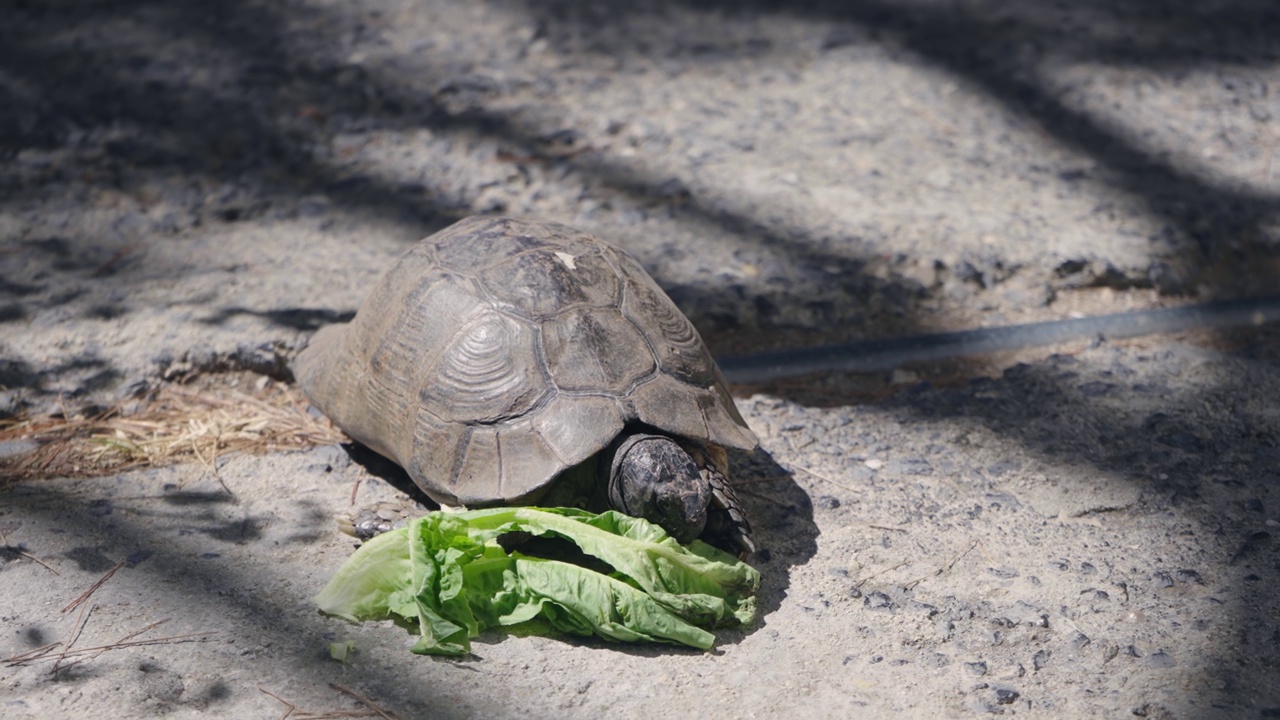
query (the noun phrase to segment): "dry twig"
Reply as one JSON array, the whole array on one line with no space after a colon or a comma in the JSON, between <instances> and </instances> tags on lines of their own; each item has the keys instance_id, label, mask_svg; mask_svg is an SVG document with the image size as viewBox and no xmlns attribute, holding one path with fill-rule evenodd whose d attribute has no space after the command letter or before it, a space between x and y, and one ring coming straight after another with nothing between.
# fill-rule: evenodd
<instances>
[{"instance_id":1,"label":"dry twig","mask_svg":"<svg viewBox=\"0 0 1280 720\"><path fill-rule=\"evenodd\" d=\"M53 643L11 656L3 661L7 666L18 666L51 659L55 661L54 672L58 672L81 662L95 658L108 651L132 647L189 642L202 642L207 640L209 636L217 634L217 631L207 631L139 640L133 640L138 636L166 623L168 619L158 621L127 634L113 643L86 648L72 648L87 621L86 615L91 606L84 606L70 641L61 652L54 655L53 652L64 643ZM67 665L62 665L63 660L74 657L78 660Z\"/></svg>"},{"instance_id":2,"label":"dry twig","mask_svg":"<svg viewBox=\"0 0 1280 720\"><path fill-rule=\"evenodd\" d=\"M370 709L386 720L398 720L397 716L379 706L370 699L363 695L354 691L334 683L329 683L329 687L356 700Z\"/></svg>"},{"instance_id":3,"label":"dry twig","mask_svg":"<svg viewBox=\"0 0 1280 720\"><path fill-rule=\"evenodd\" d=\"M91 595L117 572L125 563L122 561L108 571L82 594L62 609L62 613L68 612L87 600Z\"/></svg>"},{"instance_id":4,"label":"dry twig","mask_svg":"<svg viewBox=\"0 0 1280 720\"><path fill-rule=\"evenodd\" d=\"M300 709L297 705L258 685L259 691L283 704L286 707L278 720L338 720L344 718L355 718L378 717L398 720L397 716L379 708L366 698L334 684L330 684L331 688L347 694L367 706L361 709L314 712Z\"/></svg>"},{"instance_id":5,"label":"dry twig","mask_svg":"<svg viewBox=\"0 0 1280 720\"><path fill-rule=\"evenodd\" d=\"M796 465L793 469L804 473L812 477L823 481L857 495L861 495L862 491L850 485L841 482L816 472Z\"/></svg>"},{"instance_id":6,"label":"dry twig","mask_svg":"<svg viewBox=\"0 0 1280 720\"><path fill-rule=\"evenodd\" d=\"M55 569L39 558L23 550L15 548L15 551L20 555L44 567L55 575L60 575Z\"/></svg>"},{"instance_id":7,"label":"dry twig","mask_svg":"<svg viewBox=\"0 0 1280 720\"><path fill-rule=\"evenodd\" d=\"M967 547L959 552L946 563L931 573L904 584L903 589L910 590L917 586L922 582L932 577L937 577L951 569L958 561L980 544L979 540L973 540Z\"/></svg>"}]
</instances>

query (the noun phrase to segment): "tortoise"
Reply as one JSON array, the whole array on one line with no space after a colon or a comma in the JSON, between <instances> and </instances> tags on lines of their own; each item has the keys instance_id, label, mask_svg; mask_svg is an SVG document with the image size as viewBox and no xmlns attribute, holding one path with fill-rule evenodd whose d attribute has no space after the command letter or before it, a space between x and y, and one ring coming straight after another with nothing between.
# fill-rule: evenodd
<instances>
[{"instance_id":1,"label":"tortoise","mask_svg":"<svg viewBox=\"0 0 1280 720\"><path fill-rule=\"evenodd\" d=\"M559 223L473 216L419 241L381 279L349 324L322 327L295 361L295 375L310 401L351 437L399 464L428 496L443 506L572 505L598 511L610 508L657 523L681 543L699 538L744 558L753 551L749 523L728 480L727 448L752 451L759 443L734 405L721 374L695 328L634 258L590 235Z\"/></svg>"}]
</instances>

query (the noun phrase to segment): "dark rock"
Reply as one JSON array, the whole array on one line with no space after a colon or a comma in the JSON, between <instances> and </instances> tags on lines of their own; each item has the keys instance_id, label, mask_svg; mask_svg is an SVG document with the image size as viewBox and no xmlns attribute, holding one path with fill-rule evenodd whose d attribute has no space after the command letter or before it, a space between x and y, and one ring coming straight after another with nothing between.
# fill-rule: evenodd
<instances>
[{"instance_id":1,"label":"dark rock","mask_svg":"<svg viewBox=\"0 0 1280 720\"><path fill-rule=\"evenodd\" d=\"M1080 650L1089 645L1091 642L1090 638L1082 632L1076 631L1069 640L1069 645L1075 650Z\"/></svg>"},{"instance_id":2,"label":"dark rock","mask_svg":"<svg viewBox=\"0 0 1280 720\"><path fill-rule=\"evenodd\" d=\"M1038 672L1046 666L1051 655L1050 651L1041 649L1035 653L1032 659L1033 670Z\"/></svg>"},{"instance_id":3,"label":"dark rock","mask_svg":"<svg viewBox=\"0 0 1280 720\"><path fill-rule=\"evenodd\" d=\"M1176 580L1180 582L1203 585L1204 582L1201 576L1197 571L1189 569L1181 569L1176 571L1175 576Z\"/></svg>"},{"instance_id":4,"label":"dark rock","mask_svg":"<svg viewBox=\"0 0 1280 720\"><path fill-rule=\"evenodd\" d=\"M882 609L891 610L895 608L895 604L888 595L880 591L873 591L866 594L864 601L864 606L873 609Z\"/></svg>"}]
</instances>

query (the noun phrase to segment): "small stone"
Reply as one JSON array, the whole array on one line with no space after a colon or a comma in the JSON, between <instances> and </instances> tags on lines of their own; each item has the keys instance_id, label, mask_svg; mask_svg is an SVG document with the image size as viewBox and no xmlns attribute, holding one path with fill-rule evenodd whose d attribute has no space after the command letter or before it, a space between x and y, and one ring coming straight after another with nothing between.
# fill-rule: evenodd
<instances>
[{"instance_id":1,"label":"small stone","mask_svg":"<svg viewBox=\"0 0 1280 720\"><path fill-rule=\"evenodd\" d=\"M1089 645L1091 642L1090 638L1082 632L1076 631L1071 637L1069 641L1070 646L1075 650L1080 650Z\"/></svg>"},{"instance_id":2,"label":"small stone","mask_svg":"<svg viewBox=\"0 0 1280 720\"><path fill-rule=\"evenodd\" d=\"M999 705L1006 705L1011 704L1017 700L1021 694L1014 690L1006 688L998 688L995 690L996 700Z\"/></svg>"},{"instance_id":3,"label":"small stone","mask_svg":"<svg viewBox=\"0 0 1280 720\"><path fill-rule=\"evenodd\" d=\"M930 604L917 601L913 599L907 602L907 609L913 611L921 612L930 618L934 617L940 612L938 607Z\"/></svg>"},{"instance_id":4,"label":"small stone","mask_svg":"<svg viewBox=\"0 0 1280 720\"><path fill-rule=\"evenodd\" d=\"M866 594L864 601L864 606L873 609L893 609L895 606L891 598L886 594L880 591L873 591Z\"/></svg>"},{"instance_id":5,"label":"small stone","mask_svg":"<svg viewBox=\"0 0 1280 720\"><path fill-rule=\"evenodd\" d=\"M1175 666L1176 662L1173 657L1167 654L1163 649L1149 655L1145 658L1145 662L1150 666L1154 668L1171 668Z\"/></svg>"},{"instance_id":6,"label":"small stone","mask_svg":"<svg viewBox=\"0 0 1280 720\"><path fill-rule=\"evenodd\" d=\"M884 461L874 458L869 458L862 463L868 468L872 470L877 470L881 469L884 465Z\"/></svg>"},{"instance_id":7,"label":"small stone","mask_svg":"<svg viewBox=\"0 0 1280 720\"><path fill-rule=\"evenodd\" d=\"M1155 581L1157 586L1163 588L1173 587L1175 583L1172 576L1166 572L1161 571L1153 574L1153 578Z\"/></svg>"},{"instance_id":8,"label":"small stone","mask_svg":"<svg viewBox=\"0 0 1280 720\"><path fill-rule=\"evenodd\" d=\"M1176 571L1175 576L1176 580L1180 582L1203 585L1204 582L1201 576L1197 571L1189 569L1181 569Z\"/></svg>"},{"instance_id":9,"label":"small stone","mask_svg":"<svg viewBox=\"0 0 1280 720\"><path fill-rule=\"evenodd\" d=\"M831 495L820 495L816 500L815 504L818 508L831 510L839 508L842 505L839 499Z\"/></svg>"},{"instance_id":10,"label":"small stone","mask_svg":"<svg viewBox=\"0 0 1280 720\"><path fill-rule=\"evenodd\" d=\"M978 661L974 662L970 662L964 663L964 667L972 674L976 676L982 676L986 674L988 670L988 667L986 663L982 661Z\"/></svg>"},{"instance_id":11,"label":"small stone","mask_svg":"<svg viewBox=\"0 0 1280 720\"><path fill-rule=\"evenodd\" d=\"M1047 650L1042 649L1036 652L1032 658L1033 670L1037 672L1046 666L1051 653Z\"/></svg>"}]
</instances>

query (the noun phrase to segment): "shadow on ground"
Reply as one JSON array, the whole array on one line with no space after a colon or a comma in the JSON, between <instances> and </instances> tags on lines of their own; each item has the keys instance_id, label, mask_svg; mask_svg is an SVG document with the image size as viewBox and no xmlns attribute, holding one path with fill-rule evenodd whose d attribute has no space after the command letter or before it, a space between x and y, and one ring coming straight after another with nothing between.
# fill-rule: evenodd
<instances>
[{"instance_id":1,"label":"shadow on ground","mask_svg":"<svg viewBox=\"0 0 1280 720\"><path fill-rule=\"evenodd\" d=\"M133 136L108 143L86 179L45 167L35 183L8 177L1 188L12 206L57 193L61 187L122 189L174 171L228 192L178 215L154 220L176 232L203 223L235 223L277 212L284 218L307 212L300 198L321 189L350 210L394 216L422 235L463 214L466 205L379 180L345 175L311 151L328 130L315 117L350 115L369 125L428 128L443 135L491 135L521 147L540 147L548 130L476 104L457 103L458 94L489 92L449 84L450 76L422 78L427 94L340 59L321 64L285 54L284 27L291 22L327 26L324 10L245 3L165 3L140 1L67 5L20 1L6 7L0 29L0 160L11 165L20 152L55 148L75 137L129 125ZM796 15L831 25L824 47L876 42L896 45L972 84L1010 111L1034 121L1057 142L1093 158L1107 183L1144 201L1151 214L1162 219L1181 256L1128 285L1220 298L1274 287L1276 198L1191 174L1069 105L1035 73L1038 67L1069 61L1184 71L1213 66L1230 82L1230 69L1272 66L1280 55L1280 10L1267 0L1240 0L1181 7L1152 1L1078 3L1068 12L1047 1L1005 5L862 2L840 3L684 3L674 1L642 3L512 2L539 21L539 30L555 47L558 33L590 34L603 23L624 24L637 13L663 14L682 7L712 23L739 16ZM1253 433L1246 418L1231 426L1235 436L1222 438L1196 414L1214 396L1185 393L1168 397L1167 409L1136 424L1110 410L1059 365L1052 362L1013 369L994 385L1006 402L988 402L965 390L924 392L902 400L922 416L952 412L973 415L1049 459L1067 452L1131 479L1176 503L1189 503L1208 525L1225 502L1247 502L1259 483L1272 487L1277 438ZM927 289L861 272L867 259L829 253L801 230L781 231L766 220L689 202L673 204L661 178L641 182L601 161L549 156L545 159L600 178L612 191L667 205L679 222L729 227L745 242L781 249L797 264L839 267L838 279L851 305L877 294L907 297L893 325L904 335L921 328L910 301ZM14 322L30 316L32 304L66 304L76 298L54 290L80 281L128 288L137 270L117 248L73 246L65 239L48 237L26 247L43 256L41 273L0 283L0 321ZM724 288L686 288L676 297L710 336L749 335L748 346L777 347L797 342L784 331L698 311L756 302L754 297L719 297ZM0 361L0 384L35 388L68 368L36 368L20 360ZM344 316L338 311L301 308L271 318L292 328L309 329ZM688 41L684 51L690 63L722 51L689 27L667 28ZM605 55L646 54L654 39L621 31L632 43L598 48ZM89 308L100 320L128 317L127 304ZM1221 492L1205 494L1200 479L1231 469ZM210 322L244 313L270 315L271 309L217 308ZM267 604L240 597L246 611L281 620ZM1043 409L1031 422L1010 422L1017 405ZM103 384L112 381L112 367L86 356ZM209 583L234 580L203 569L183 568ZM790 48L753 46L740 52L785 55ZM1245 362L1257 351L1246 344L1228 353ZM795 529L783 524L763 532L789 538ZM181 44L204 49L208 56L175 52ZM56 42L71 27L80 29L71 42ZM335 41L316 30L313 44ZM1261 104L1277 89L1262 87Z\"/></svg>"}]
</instances>

